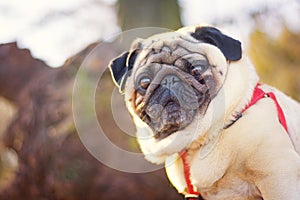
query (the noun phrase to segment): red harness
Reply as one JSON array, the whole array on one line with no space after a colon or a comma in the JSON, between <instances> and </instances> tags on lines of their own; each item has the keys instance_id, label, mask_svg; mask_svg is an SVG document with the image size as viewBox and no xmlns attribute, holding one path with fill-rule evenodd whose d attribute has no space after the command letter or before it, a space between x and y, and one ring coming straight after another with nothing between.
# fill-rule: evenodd
<instances>
[{"instance_id":1,"label":"red harness","mask_svg":"<svg viewBox=\"0 0 300 200\"><path fill-rule=\"evenodd\" d=\"M274 102L276 106L277 109L279 122L280 122L288 134L288 128L286 122L285 116L283 111L280 105L277 100L275 94L272 92L265 93L267 92L265 92L260 88L259 87L261 84L258 83L255 88L253 94L253 95L249 103L242 111L242 113L261 99L264 98L271 98Z\"/></svg>"},{"instance_id":2,"label":"red harness","mask_svg":"<svg viewBox=\"0 0 300 200\"><path fill-rule=\"evenodd\" d=\"M240 114L239 119L245 111L250 107L259 101L260 99L265 98L271 98L274 102L276 106L277 109L279 122L280 122L288 134L288 128L286 122L285 116L281 107L278 102L274 93L272 92L267 92L269 93L264 92L260 87L259 89L260 84L258 83L255 88L252 97L250 101L241 112L241 116ZM191 182L190 175L190 166L187 160L188 154L187 149L180 154L183 164L185 180L187 185L187 190L188 194L185 195L185 198L189 200L203 200L203 198L200 193L194 190L194 187ZM230 125L231 126L234 122ZM227 128L229 127L228 125Z\"/></svg>"},{"instance_id":3,"label":"red harness","mask_svg":"<svg viewBox=\"0 0 300 200\"><path fill-rule=\"evenodd\" d=\"M200 193L194 190L194 187L191 182L190 175L190 166L187 160L188 154L188 152L187 151L183 151L180 155L183 162L184 173L185 179L187 186L187 190L188 194L185 195L185 199L190 200L199 200L203 199Z\"/></svg>"}]
</instances>

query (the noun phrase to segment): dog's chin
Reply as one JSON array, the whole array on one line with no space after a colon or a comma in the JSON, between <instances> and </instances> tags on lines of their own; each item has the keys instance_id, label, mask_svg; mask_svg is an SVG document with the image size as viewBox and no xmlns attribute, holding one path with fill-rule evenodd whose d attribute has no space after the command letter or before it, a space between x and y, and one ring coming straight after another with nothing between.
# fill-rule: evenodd
<instances>
[{"instance_id":1,"label":"dog's chin","mask_svg":"<svg viewBox=\"0 0 300 200\"><path fill-rule=\"evenodd\" d=\"M183 150L193 142L197 138L203 133L202 129L207 129L206 124L202 124L200 120L203 117L197 112L192 122L185 127L177 130L176 129L169 132L161 133L159 135L161 139L157 139L159 133L155 133L151 127L146 123L137 115L133 115L133 119L134 119L137 131L137 138L142 151L146 159L152 163L156 164L160 164L164 162L167 157L175 153L177 153Z\"/></svg>"}]
</instances>

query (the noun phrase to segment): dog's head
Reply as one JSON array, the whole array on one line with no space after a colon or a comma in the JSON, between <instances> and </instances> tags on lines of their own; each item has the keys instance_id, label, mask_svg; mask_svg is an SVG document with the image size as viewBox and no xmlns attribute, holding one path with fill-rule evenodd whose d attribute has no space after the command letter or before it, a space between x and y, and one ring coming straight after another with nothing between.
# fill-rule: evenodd
<instances>
[{"instance_id":1,"label":"dog's head","mask_svg":"<svg viewBox=\"0 0 300 200\"><path fill-rule=\"evenodd\" d=\"M204 116L210 115L208 109L213 99L217 96L225 81L229 63L241 59L242 53L240 42L224 34L216 28L204 26L204 27L183 28L175 32L165 33L153 36L145 40L139 39L133 42L131 49L113 60L110 65L110 69L115 83L121 92L125 94L125 98L126 104L135 121L139 135L147 136L149 140L139 141L144 152L149 153L143 142L152 143L159 146L152 148L161 149L166 147L164 140L176 137L173 135L186 134L195 128L195 119L200 120L200 126L204 128L198 132L203 132L210 126ZM181 146L188 145L183 143Z\"/></svg>"}]
</instances>

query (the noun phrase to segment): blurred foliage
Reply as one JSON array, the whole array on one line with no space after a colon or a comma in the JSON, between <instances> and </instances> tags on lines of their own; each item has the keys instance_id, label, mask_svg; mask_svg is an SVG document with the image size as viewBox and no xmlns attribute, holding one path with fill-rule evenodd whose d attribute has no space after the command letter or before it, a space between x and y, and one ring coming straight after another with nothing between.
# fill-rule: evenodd
<instances>
[{"instance_id":1,"label":"blurred foliage","mask_svg":"<svg viewBox=\"0 0 300 200\"><path fill-rule=\"evenodd\" d=\"M164 199L168 194L168 199L177 199L181 197L169 184L163 170L144 174L129 174L118 172L105 166L92 157L81 143L77 135L73 121L71 96L75 75L82 62L97 44L91 45L69 59L61 68L51 69L42 62L33 59L29 51L18 49L16 43L0 46L0 95L14 102L17 110L12 121L7 123L3 129L4 133L3 146L8 149L13 149L16 153L18 168L10 173L4 169L6 165L0 162L0 177L3 181L0 185L0 199L39 199L68 200L87 199L150 199ZM123 31L134 27L151 26L166 27L172 29L178 29L181 25L179 8L176 0L167 0L163 1L157 0L150 1L144 0L119 0L119 19ZM140 152L135 138L124 133L115 122L111 109L111 97L114 86L108 70L99 83L95 97L96 103L97 116L104 131L112 142L123 149L135 152ZM112 48L111 44L102 43L102 50L92 64L95 68L106 67L109 60L121 53L118 47ZM85 83L80 89L82 97L90 94L88 74L80 74ZM128 113L123 112L120 108L125 103L119 94L119 100L115 103L117 115L130 117ZM92 114L92 109L85 109L83 120L89 120ZM132 125L130 132L135 132Z\"/></svg>"},{"instance_id":2,"label":"blurred foliage","mask_svg":"<svg viewBox=\"0 0 300 200\"><path fill-rule=\"evenodd\" d=\"M125 150L132 152L141 152L137 142L136 137L132 137L131 135L134 135L136 131L130 115L125 107L124 96L119 94L119 93L113 90L116 88L113 82L112 83L110 72L106 70L98 84L97 91L95 98L96 102L97 117L103 131L112 143ZM121 120L125 120L126 126L122 126L122 128L118 125L122 122L115 120ZM127 131L121 129L126 127ZM117 117L121 115L123 117ZM114 101L111 100L114 98Z\"/></svg>"},{"instance_id":3,"label":"blurred foliage","mask_svg":"<svg viewBox=\"0 0 300 200\"><path fill-rule=\"evenodd\" d=\"M168 194L168 199L178 199L182 197L170 186L163 169L154 172L135 174L123 173L104 165L92 156L81 142L75 128L72 107L72 92L77 70L83 61L97 44L93 44L69 59L62 67L53 69L33 58L29 50L20 50L15 42L0 46L0 88L0 95L13 102L16 109L14 115L7 123L0 142L0 200L27 200L31 199L44 200L80 200L109 199L164 199ZM96 98L100 102L95 104L100 123L110 139L121 147L133 149L134 145L118 128L111 114L110 98L114 87L108 72L102 77L104 82L100 81L97 89ZM95 74L93 70L106 67L111 57L121 53L109 43L101 43L102 49L98 50L91 64L91 74ZM79 74L83 80L79 98L90 94L91 90L88 74L83 73ZM92 114L90 109L85 109L87 105L82 105L83 111L81 120L90 120ZM23 69L27 74L26 79L19 75L23 73ZM86 129L86 133L91 133L90 129ZM103 151L104 155L111 153ZM89 135L92 141L93 135Z\"/></svg>"},{"instance_id":4,"label":"blurred foliage","mask_svg":"<svg viewBox=\"0 0 300 200\"><path fill-rule=\"evenodd\" d=\"M291 32L286 28L284 28L280 36L276 38L273 38L266 34L258 30L253 31L250 38L249 54L260 76L262 81L275 87L283 91L295 99L300 100L300 33L296 34Z\"/></svg>"}]
</instances>

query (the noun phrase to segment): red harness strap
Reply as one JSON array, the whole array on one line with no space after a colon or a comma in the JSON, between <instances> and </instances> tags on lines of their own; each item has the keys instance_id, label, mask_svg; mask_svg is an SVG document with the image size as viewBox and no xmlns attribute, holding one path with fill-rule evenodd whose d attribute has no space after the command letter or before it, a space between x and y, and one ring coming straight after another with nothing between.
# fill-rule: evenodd
<instances>
[{"instance_id":1,"label":"red harness strap","mask_svg":"<svg viewBox=\"0 0 300 200\"><path fill-rule=\"evenodd\" d=\"M242 113L243 113L250 107L259 101L260 99L265 98L271 98L274 102L276 106L278 114L279 121L282 125L288 134L288 128L286 122L285 116L281 107L278 102L274 93L272 92L267 92L269 93L264 92L260 87L259 89L260 84L258 83L255 88L253 94L253 95L250 101L241 112ZM187 186L188 194L184 195L187 200L203 200L203 198L200 193L194 190L194 187L191 182L190 175L190 166L187 160L188 153L186 150L182 152L181 151L180 155L183 162L184 173L185 179Z\"/></svg>"},{"instance_id":2,"label":"red harness strap","mask_svg":"<svg viewBox=\"0 0 300 200\"><path fill-rule=\"evenodd\" d=\"M253 105L258 101L263 98L267 98L267 97L271 98L274 102L276 106L277 109L279 122L280 122L288 134L288 128L286 122L285 116L281 107L278 102L274 93L272 92L265 93L267 92L265 92L260 88L259 87L261 84L258 83L255 88L253 94L253 95L250 101L245 107L242 111L241 113L245 112L245 110L246 110Z\"/></svg>"},{"instance_id":3,"label":"red harness strap","mask_svg":"<svg viewBox=\"0 0 300 200\"><path fill-rule=\"evenodd\" d=\"M180 155L183 162L184 173L185 179L187 186L188 194L185 195L185 199L190 200L199 200L203 199L200 193L194 190L194 187L191 182L190 175L190 166L187 160L188 152L186 151L182 151Z\"/></svg>"}]
</instances>

